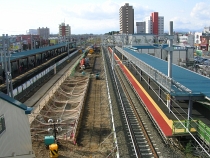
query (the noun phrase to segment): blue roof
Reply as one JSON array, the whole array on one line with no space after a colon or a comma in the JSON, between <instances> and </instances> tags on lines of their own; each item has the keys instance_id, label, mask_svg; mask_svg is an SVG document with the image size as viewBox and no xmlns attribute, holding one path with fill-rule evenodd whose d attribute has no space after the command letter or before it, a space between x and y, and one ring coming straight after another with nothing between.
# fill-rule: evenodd
<instances>
[{"instance_id":1,"label":"blue roof","mask_svg":"<svg viewBox=\"0 0 210 158\"><path fill-rule=\"evenodd\" d=\"M26 105L22 103L7 95L1 92L0 93L0 98L6 101L19 108L25 111L25 114L30 114L32 110L32 108L31 107L27 107Z\"/></svg>"},{"instance_id":2,"label":"blue roof","mask_svg":"<svg viewBox=\"0 0 210 158\"><path fill-rule=\"evenodd\" d=\"M138 49L161 49L159 48L164 49L170 46L167 45L169 44L157 45L159 44L155 44L151 45L147 45L135 46L131 46L134 47ZM188 48L194 48L192 47L186 46L186 47L175 45L172 46L179 49Z\"/></svg>"},{"instance_id":3,"label":"blue roof","mask_svg":"<svg viewBox=\"0 0 210 158\"><path fill-rule=\"evenodd\" d=\"M67 43L60 43L52 46L48 46L41 48L29 50L28 51L18 52L14 54L11 54L11 58L10 59L11 61L14 60L28 56L34 55L38 53L43 53L43 52L51 50L65 46L66 46Z\"/></svg>"},{"instance_id":4,"label":"blue roof","mask_svg":"<svg viewBox=\"0 0 210 158\"><path fill-rule=\"evenodd\" d=\"M165 44L166 45L161 45L161 46L157 44L153 44L155 45L147 45L135 46L131 46L136 48L139 49L160 49L157 47L161 47L163 49L169 46Z\"/></svg>"},{"instance_id":5,"label":"blue roof","mask_svg":"<svg viewBox=\"0 0 210 158\"><path fill-rule=\"evenodd\" d=\"M172 67L172 79L177 82L179 82L179 83L192 91L190 94L192 96L205 96L210 97L210 78L208 78L206 77L189 70L179 66L173 64ZM131 50L127 48L124 48L124 50L141 60L145 62L147 64L151 66L157 70L161 72L167 76L168 74L168 62L159 58L152 56L148 54L143 53L139 53ZM174 93L180 93L180 91L174 87L170 87L176 92Z\"/></svg>"}]
</instances>

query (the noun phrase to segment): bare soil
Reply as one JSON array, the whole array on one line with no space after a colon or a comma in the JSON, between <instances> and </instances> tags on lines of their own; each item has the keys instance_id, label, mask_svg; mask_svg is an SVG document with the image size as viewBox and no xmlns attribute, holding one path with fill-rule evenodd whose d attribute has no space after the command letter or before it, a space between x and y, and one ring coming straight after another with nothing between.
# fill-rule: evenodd
<instances>
[{"instance_id":1,"label":"bare soil","mask_svg":"<svg viewBox=\"0 0 210 158\"><path fill-rule=\"evenodd\" d=\"M69 141L63 140L59 140L59 148L58 150L59 158L88 158L93 157L95 158L112 157L113 141L113 136L110 121L110 115L108 99L107 95L106 82L103 75L104 74L102 58L100 53L98 54L92 54L88 56L90 60L90 68L82 70L78 67L75 76L79 75L80 76L84 75L85 77L90 76L90 82L88 91L84 105L83 113L78 135L76 139L76 144ZM33 145L33 149L37 158L45 158L49 157L49 149L46 148L44 144L44 140L33 140L32 145ZM96 72L101 74L100 75L99 79L96 79Z\"/></svg>"}]
</instances>

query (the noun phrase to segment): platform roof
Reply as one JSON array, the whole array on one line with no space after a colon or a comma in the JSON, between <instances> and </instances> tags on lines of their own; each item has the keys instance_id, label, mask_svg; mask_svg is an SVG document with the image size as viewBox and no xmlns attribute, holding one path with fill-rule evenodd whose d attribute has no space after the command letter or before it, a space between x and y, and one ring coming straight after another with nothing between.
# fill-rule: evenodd
<instances>
[{"instance_id":1,"label":"platform roof","mask_svg":"<svg viewBox=\"0 0 210 158\"><path fill-rule=\"evenodd\" d=\"M158 45L160 44L154 44L152 45L144 45L132 46L132 48L141 49L164 49L170 46L167 45L169 44ZM194 47L187 46L185 47L177 45L173 45L174 49L179 50L183 50L187 48L192 48Z\"/></svg>"},{"instance_id":2,"label":"platform roof","mask_svg":"<svg viewBox=\"0 0 210 158\"><path fill-rule=\"evenodd\" d=\"M172 64L172 79L192 91L190 92L192 93L181 92L178 88L174 87L170 87L174 90L174 96L178 95L196 96L205 96L210 98L210 78L204 76L196 73L192 71L179 66L174 64ZM131 50L127 48L124 48L125 51L131 54L152 67L157 70L161 72L167 76L168 74L168 62L166 61L151 55L143 53L139 53L135 51Z\"/></svg>"},{"instance_id":3,"label":"platform roof","mask_svg":"<svg viewBox=\"0 0 210 158\"><path fill-rule=\"evenodd\" d=\"M153 45L146 45L132 46L133 47L139 49L159 49L161 48L160 47L163 49L169 46L167 45L160 45L162 46L155 44ZM158 48L158 47L159 47L159 48Z\"/></svg>"},{"instance_id":4,"label":"platform roof","mask_svg":"<svg viewBox=\"0 0 210 158\"><path fill-rule=\"evenodd\" d=\"M12 61L13 60L17 60L17 59L29 56L36 54L46 52L44 51L49 51L54 49L62 47L67 45L67 43L61 43L51 46L47 46L42 48L34 49L26 51L18 52L14 54L11 54L10 60Z\"/></svg>"}]
</instances>

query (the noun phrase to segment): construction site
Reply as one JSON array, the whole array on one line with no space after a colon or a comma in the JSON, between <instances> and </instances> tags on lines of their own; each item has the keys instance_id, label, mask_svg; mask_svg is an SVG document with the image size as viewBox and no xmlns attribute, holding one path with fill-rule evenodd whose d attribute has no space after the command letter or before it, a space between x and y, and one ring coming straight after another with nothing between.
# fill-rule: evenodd
<instances>
[{"instance_id":1,"label":"construction site","mask_svg":"<svg viewBox=\"0 0 210 158\"><path fill-rule=\"evenodd\" d=\"M39 102L43 102L42 106L38 106L29 117L31 126L31 130L33 149L37 158L44 158L49 157L50 154L48 146L54 140L58 145L58 153L59 157L64 158L75 157L73 158L86 157L105 157L113 155L113 135L110 120L109 104L107 94L106 81L104 71L104 67L103 58L100 52L96 53L92 52L86 55L89 61L89 67L83 68L77 63L74 71L68 72L65 78L61 78L57 84L53 85L53 89L47 92L48 95Z\"/></svg>"}]
</instances>

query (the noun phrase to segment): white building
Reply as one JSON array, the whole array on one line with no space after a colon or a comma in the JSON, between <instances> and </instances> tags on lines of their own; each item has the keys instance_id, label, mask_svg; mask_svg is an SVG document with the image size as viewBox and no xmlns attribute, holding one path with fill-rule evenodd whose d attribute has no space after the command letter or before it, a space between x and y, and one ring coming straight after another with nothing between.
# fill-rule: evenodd
<instances>
[{"instance_id":1,"label":"white building","mask_svg":"<svg viewBox=\"0 0 210 158\"><path fill-rule=\"evenodd\" d=\"M200 49L200 46L201 42L200 37L202 36L202 32L195 32L194 37L194 44L195 42L196 49Z\"/></svg>"},{"instance_id":2,"label":"white building","mask_svg":"<svg viewBox=\"0 0 210 158\"><path fill-rule=\"evenodd\" d=\"M163 35L164 33L164 17L163 16L159 16L158 19L158 33L159 35Z\"/></svg>"},{"instance_id":3,"label":"white building","mask_svg":"<svg viewBox=\"0 0 210 158\"><path fill-rule=\"evenodd\" d=\"M147 17L145 19L145 27L146 25L145 33L152 33L153 32L152 27L153 29L152 19L151 21L151 16Z\"/></svg>"},{"instance_id":4,"label":"white building","mask_svg":"<svg viewBox=\"0 0 210 158\"><path fill-rule=\"evenodd\" d=\"M12 157L21 158L35 158L35 156L32 149L32 144L31 137L29 120L27 114L31 113L32 108L29 108L25 105L16 100L1 92L0 93L0 158L8 158Z\"/></svg>"}]
</instances>

